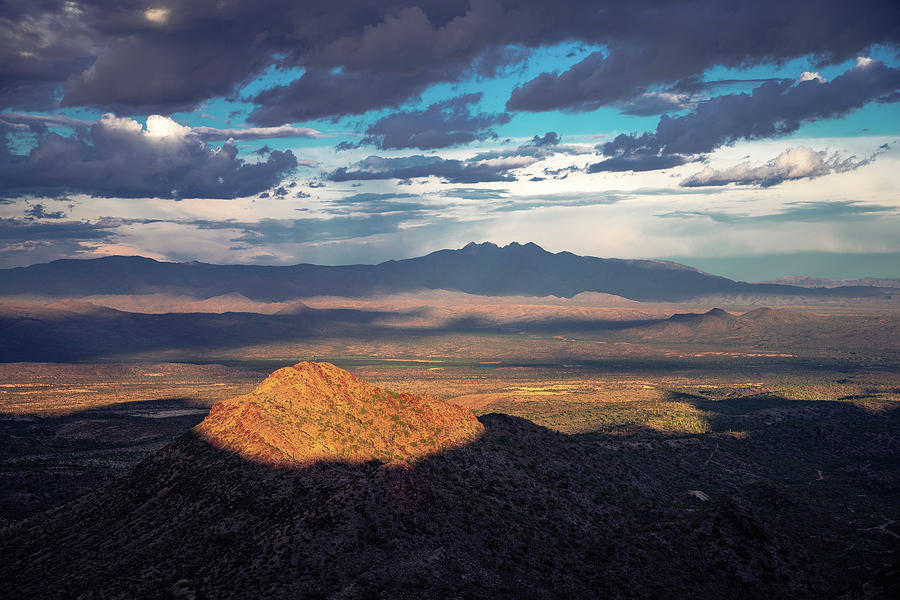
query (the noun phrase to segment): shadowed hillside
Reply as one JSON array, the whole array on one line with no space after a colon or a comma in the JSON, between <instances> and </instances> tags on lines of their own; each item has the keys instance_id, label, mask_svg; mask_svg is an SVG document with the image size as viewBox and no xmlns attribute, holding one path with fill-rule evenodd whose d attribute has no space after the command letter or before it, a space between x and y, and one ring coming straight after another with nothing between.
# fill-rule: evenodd
<instances>
[{"instance_id":1,"label":"shadowed hillside","mask_svg":"<svg viewBox=\"0 0 900 600\"><path fill-rule=\"evenodd\" d=\"M542 356L568 361L591 360L600 352L623 352L622 348L614 349L612 344L621 341L662 345L701 344L708 351L742 347L768 351L813 354L843 352L896 353L900 348L900 320L895 310L859 315L820 315L789 309L759 309L740 315L716 309L706 313L676 314L667 319L638 310L629 321L627 311L613 319L604 312L520 309L514 306L469 313L464 305L445 312L431 307L401 306L394 310L363 310L351 308L311 308L299 302L288 305L275 314L243 313L131 313L68 300L44 306L0 302L0 362L39 361L131 360L151 356L155 359L192 361L242 356L249 347L255 355L295 356L297 345L305 344L302 353L327 357L341 354L344 347L347 353L391 356L412 354L477 357L484 360L509 359L529 361ZM559 336L577 338L581 345L559 344ZM447 340L456 335L456 343L435 346L435 340ZM384 350L370 349L384 343ZM599 346L592 341L600 341L609 346Z\"/></svg>"},{"instance_id":2,"label":"shadowed hillside","mask_svg":"<svg viewBox=\"0 0 900 600\"><path fill-rule=\"evenodd\" d=\"M725 336L737 336L750 337L761 334L775 334L779 332L785 337L789 337L790 332L798 330L816 330L824 333L830 320L802 312L783 309L760 308L740 315L733 314L718 308L714 308L704 313L678 313L664 321L645 325L635 328L637 334L648 339L658 338L675 340L694 338L701 338L712 341Z\"/></svg>"}]
</instances>

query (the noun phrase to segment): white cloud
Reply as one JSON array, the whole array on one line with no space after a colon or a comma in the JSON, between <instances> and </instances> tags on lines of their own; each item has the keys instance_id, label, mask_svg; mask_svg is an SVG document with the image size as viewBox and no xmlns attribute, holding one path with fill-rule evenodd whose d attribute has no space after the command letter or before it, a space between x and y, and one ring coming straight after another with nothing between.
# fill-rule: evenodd
<instances>
[{"instance_id":1,"label":"white cloud","mask_svg":"<svg viewBox=\"0 0 900 600\"><path fill-rule=\"evenodd\" d=\"M229 140L245 140L279 138L325 138L336 134L327 134L312 128L287 125L272 127L220 128L205 126L188 126L179 124L170 118L160 115L150 115L147 119L147 132L154 137L163 137L178 133L182 138L190 132L204 141ZM89 127L99 124L110 129L118 129L136 132L143 129L138 121L125 117L118 117L111 113L104 114L99 121L73 118L63 114L47 115L40 115L24 113L8 112L0 114L0 121L14 127L26 126L30 124L41 124L51 127L70 127L74 128Z\"/></svg>"},{"instance_id":2,"label":"white cloud","mask_svg":"<svg viewBox=\"0 0 900 600\"><path fill-rule=\"evenodd\" d=\"M163 25L168 21L170 14L170 10L167 8L149 8L144 11L145 20L157 25Z\"/></svg>"},{"instance_id":3,"label":"white cloud","mask_svg":"<svg viewBox=\"0 0 900 600\"><path fill-rule=\"evenodd\" d=\"M140 123L132 119L125 117L118 117L111 113L106 113L100 118L99 125L107 130L117 130L130 133L138 133L142 132L142 127Z\"/></svg>"},{"instance_id":4,"label":"white cloud","mask_svg":"<svg viewBox=\"0 0 900 600\"><path fill-rule=\"evenodd\" d=\"M150 115L147 119L147 127L146 132L148 136L155 138L184 139L191 131L191 127L182 126L170 118L160 115Z\"/></svg>"},{"instance_id":5,"label":"white cloud","mask_svg":"<svg viewBox=\"0 0 900 600\"><path fill-rule=\"evenodd\" d=\"M850 171L870 163L876 155L857 161L855 155L847 157L838 152L828 155L827 151L816 151L807 147L801 146L787 149L776 157L762 165L752 166L750 162L746 161L726 169L714 169L708 166L681 182L681 186L686 187L721 186L733 183L741 185L756 185L768 187L790 180L819 177L825 175Z\"/></svg>"},{"instance_id":6,"label":"white cloud","mask_svg":"<svg viewBox=\"0 0 900 600\"><path fill-rule=\"evenodd\" d=\"M813 72L805 71L807 72L802 72L798 78L798 82L813 81L817 81L821 83L825 83L828 81L817 72Z\"/></svg>"}]
</instances>

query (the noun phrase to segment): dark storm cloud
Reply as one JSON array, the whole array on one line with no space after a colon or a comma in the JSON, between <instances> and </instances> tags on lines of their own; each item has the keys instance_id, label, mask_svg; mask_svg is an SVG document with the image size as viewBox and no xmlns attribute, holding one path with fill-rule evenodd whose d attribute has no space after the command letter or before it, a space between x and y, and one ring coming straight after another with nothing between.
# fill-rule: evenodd
<instances>
[{"instance_id":1,"label":"dark storm cloud","mask_svg":"<svg viewBox=\"0 0 900 600\"><path fill-rule=\"evenodd\" d=\"M247 118L258 125L276 125L282 123L363 113L378 108L396 107L425 90L434 80L451 79L456 75L436 76L427 72L417 72L409 74L385 74L377 77L367 72L345 72L334 73L329 70L310 70L289 85L279 86L265 90L252 98L252 102L258 105Z\"/></svg>"},{"instance_id":2,"label":"dark storm cloud","mask_svg":"<svg viewBox=\"0 0 900 600\"><path fill-rule=\"evenodd\" d=\"M22 242L56 240L101 240L109 238L116 234L114 230L126 222L119 219L109 218L102 218L95 221L70 221L36 222L30 219L0 218L0 243L7 244Z\"/></svg>"},{"instance_id":3,"label":"dark storm cloud","mask_svg":"<svg viewBox=\"0 0 900 600\"><path fill-rule=\"evenodd\" d=\"M378 120L367 129L365 138L350 147L358 147L362 145L373 145L381 149L401 149L412 148L427 149L442 148L497 137L491 126L507 123L511 117L507 114L471 113L471 107L482 99L482 92L460 96L430 105L427 109L395 112Z\"/></svg>"},{"instance_id":4,"label":"dark storm cloud","mask_svg":"<svg viewBox=\"0 0 900 600\"><path fill-rule=\"evenodd\" d=\"M108 115L88 128L80 127L69 137L46 131L36 137L33 148L25 155L13 153L7 145L0 148L0 196L78 193L109 197L214 198L232 198L252 195L277 185L298 163L291 151L272 151L264 161L248 163L237 157L237 147L231 141L211 150L199 136L163 117L148 119L148 129L143 131L137 122ZM0 121L0 133L7 141L15 129Z\"/></svg>"},{"instance_id":5,"label":"dark storm cloud","mask_svg":"<svg viewBox=\"0 0 900 600\"><path fill-rule=\"evenodd\" d=\"M433 176L452 183L467 183L509 181L514 181L515 177L507 172L522 165L512 166L504 164L494 164L487 162L475 162L447 159L436 156L415 155L406 157L390 158L370 156L354 165L355 169L340 167L328 175L328 179L336 182L361 180L405 179L429 177Z\"/></svg>"},{"instance_id":6,"label":"dark storm cloud","mask_svg":"<svg viewBox=\"0 0 900 600\"><path fill-rule=\"evenodd\" d=\"M259 125L274 125L310 118L361 113L374 108L398 106L435 83L477 74L489 75L525 57L531 49L568 40L605 46L605 53L593 53L565 73L546 73L518 88L508 102L513 110L586 109L631 98L658 86L697 76L715 64L736 67L814 54L829 63L850 58L874 44L898 42L899 4L875 0L818 2L813 7L799 0L726 3L716 0L688 0L684 2L566 0L550 3L540 0L386 0L382 2L317 0L197 0L151 6L144 0L6 0L0 11L0 107L50 109L60 98L65 106L102 106L122 112L162 112L193 107L210 97L227 96L273 65L283 69L303 68L300 78L255 95L258 107L251 118Z\"/></svg>"},{"instance_id":7,"label":"dark storm cloud","mask_svg":"<svg viewBox=\"0 0 900 600\"><path fill-rule=\"evenodd\" d=\"M766 1L740 3L697 0L671 3L629 2L606 7L601 11L607 22L600 26L593 41L607 45L608 52L594 52L564 72L545 72L515 89L507 102L507 110L542 111L558 109L584 111L625 101L658 87L697 77L713 66L739 67L766 62L777 62L814 53L823 63L833 63L851 58L876 43L896 44L900 38L900 7L897 3L872 1L860 4L835 1L816 3L814 7L804 2Z\"/></svg>"},{"instance_id":8,"label":"dark storm cloud","mask_svg":"<svg viewBox=\"0 0 900 600\"><path fill-rule=\"evenodd\" d=\"M63 211L47 211L43 204L38 203L26 209L24 213L26 217L33 219L60 219L64 218L65 214Z\"/></svg>"},{"instance_id":9,"label":"dark storm cloud","mask_svg":"<svg viewBox=\"0 0 900 600\"><path fill-rule=\"evenodd\" d=\"M619 154L600 162L591 164L587 168L587 172L591 173L604 172L618 172L631 171L638 172L665 169L679 166L691 161L690 157L678 154L659 154L652 152L638 152L632 151Z\"/></svg>"},{"instance_id":10,"label":"dark storm cloud","mask_svg":"<svg viewBox=\"0 0 900 600\"><path fill-rule=\"evenodd\" d=\"M897 207L865 204L852 201L838 201L836 202L799 202L789 203L785 209L776 213L761 215L751 215L710 210L686 211L676 211L655 215L660 218L707 218L715 222L732 224L747 223L790 222L820 222L843 221L850 219L872 218L878 215L884 215L898 212Z\"/></svg>"},{"instance_id":11,"label":"dark storm cloud","mask_svg":"<svg viewBox=\"0 0 900 600\"><path fill-rule=\"evenodd\" d=\"M655 132L629 135L622 134L600 147L608 160L589 166L589 171L649 170L685 164L688 156L707 153L720 146L730 144L742 139L760 139L793 133L805 122L840 117L873 101L893 101L900 86L900 69L891 68L877 61L860 59L857 65L828 82L812 79L796 82L785 81L764 83L749 94L743 93L718 96L699 104L695 110L682 116L662 115Z\"/></svg>"},{"instance_id":12,"label":"dark storm cloud","mask_svg":"<svg viewBox=\"0 0 900 600\"><path fill-rule=\"evenodd\" d=\"M648 92L617 103L616 107L623 114L637 116L653 116L669 112L677 112L683 110L695 108L698 100L693 94L670 92Z\"/></svg>"},{"instance_id":13,"label":"dark storm cloud","mask_svg":"<svg viewBox=\"0 0 900 600\"><path fill-rule=\"evenodd\" d=\"M269 20L275 34L278 23L270 16L262 19L256 10L278 6L268 1L224 3L207 0L197 0L167 8L150 8L146 2L133 0L43 1L9 0L4 3L2 27L9 29L0 36L0 87L4 105L31 108L9 102L32 88L54 88L61 92L63 106L96 105L119 109L124 112L158 112L190 107L211 96L228 94L237 83L265 66L271 60L272 46L260 27ZM52 98L45 98L45 109L52 105Z\"/></svg>"},{"instance_id":14,"label":"dark storm cloud","mask_svg":"<svg viewBox=\"0 0 900 600\"><path fill-rule=\"evenodd\" d=\"M549 131L542 136L536 135L532 138L531 145L539 147L553 146L557 146L561 139L558 133L553 131Z\"/></svg>"}]
</instances>

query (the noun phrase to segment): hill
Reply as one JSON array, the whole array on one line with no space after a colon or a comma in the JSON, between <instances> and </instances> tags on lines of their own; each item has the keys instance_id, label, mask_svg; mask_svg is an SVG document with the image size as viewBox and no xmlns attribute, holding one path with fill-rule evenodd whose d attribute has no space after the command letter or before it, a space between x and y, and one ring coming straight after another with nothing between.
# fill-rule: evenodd
<instances>
[{"instance_id":1,"label":"hill","mask_svg":"<svg viewBox=\"0 0 900 600\"><path fill-rule=\"evenodd\" d=\"M280 314L236 313L178 313L156 314L133 313L108 308L85 302L66 300L46 305L0 303L0 362L21 361L68 361L99 357L114 358L141 352L175 350L179 351L227 347L236 342L241 344L306 339L326 331L337 336L348 331L359 334L370 330L372 321L384 314L380 312L343 309L309 309L297 304Z\"/></svg>"},{"instance_id":2,"label":"hill","mask_svg":"<svg viewBox=\"0 0 900 600\"><path fill-rule=\"evenodd\" d=\"M479 295L512 295L572 297L584 292L597 292L642 301L679 301L705 295L805 296L819 298L869 297L884 298L890 291L865 286L809 289L785 285L736 282L669 261L616 259L580 256L567 252L551 253L532 243L511 243L503 248L488 242L480 244L471 243L461 249L437 251L422 257L386 262L375 265L324 266L305 264L286 266L217 265L198 263L167 263L139 257L116 256L85 260L64 260L0 271L0 295L41 295L57 297L84 297L98 295L147 294L184 295L202 299L236 294L257 302L276 302L314 296L355 296L437 289L443 289Z\"/></svg>"},{"instance_id":3,"label":"hill","mask_svg":"<svg viewBox=\"0 0 900 600\"><path fill-rule=\"evenodd\" d=\"M829 320L803 312L785 309L775 309L764 307L741 314L733 314L718 308L714 308L704 313L676 313L664 321L633 327L629 332L644 339L669 340L673 341L699 339L710 342L718 342L727 337L750 341L762 335L768 335L788 342L800 332L806 336L811 331L825 338L836 325Z\"/></svg>"},{"instance_id":4,"label":"hill","mask_svg":"<svg viewBox=\"0 0 900 600\"><path fill-rule=\"evenodd\" d=\"M206 418L196 429L196 433L213 447L235 453L248 460L279 466L299 466L325 460L342 460L351 462L412 460L472 441L484 429L470 412L431 397L399 394L372 386L330 363L303 362L274 372L250 394L215 403Z\"/></svg>"}]
</instances>

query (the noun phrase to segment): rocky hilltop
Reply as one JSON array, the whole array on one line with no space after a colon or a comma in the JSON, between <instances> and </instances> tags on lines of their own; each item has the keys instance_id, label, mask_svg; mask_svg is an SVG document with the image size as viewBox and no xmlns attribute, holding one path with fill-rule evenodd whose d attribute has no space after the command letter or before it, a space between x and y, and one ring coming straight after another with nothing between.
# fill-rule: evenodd
<instances>
[{"instance_id":1,"label":"rocky hilltop","mask_svg":"<svg viewBox=\"0 0 900 600\"><path fill-rule=\"evenodd\" d=\"M249 394L216 403L204 421L195 428L198 435L216 448L234 452L249 460L277 466L299 466L322 460L338 460L358 463L373 460L384 462L399 460L409 461L455 447L475 439L484 429L471 412L431 397L392 392L371 385L330 363L302 362L274 372Z\"/></svg>"}]
</instances>

